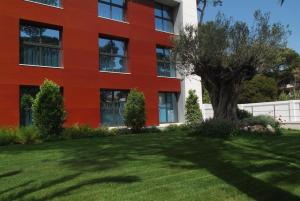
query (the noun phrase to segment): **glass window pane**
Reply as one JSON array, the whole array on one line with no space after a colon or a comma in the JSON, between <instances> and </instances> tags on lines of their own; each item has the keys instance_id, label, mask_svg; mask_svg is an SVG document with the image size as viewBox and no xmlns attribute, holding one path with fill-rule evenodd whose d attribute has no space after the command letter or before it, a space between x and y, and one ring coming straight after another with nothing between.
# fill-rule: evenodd
<instances>
[{"instance_id":1,"label":"glass window pane","mask_svg":"<svg viewBox=\"0 0 300 201\"><path fill-rule=\"evenodd\" d=\"M161 18L155 18L155 29L158 30L163 30L163 23Z\"/></svg>"},{"instance_id":2,"label":"glass window pane","mask_svg":"<svg viewBox=\"0 0 300 201\"><path fill-rule=\"evenodd\" d=\"M163 14L163 18L172 20L173 18L173 12L172 8L165 6L164 5Z\"/></svg>"},{"instance_id":3,"label":"glass window pane","mask_svg":"<svg viewBox=\"0 0 300 201\"><path fill-rule=\"evenodd\" d=\"M100 58L100 70L105 71L112 71L113 69L112 67L114 66L113 62L111 58L111 56L101 55Z\"/></svg>"},{"instance_id":4,"label":"glass window pane","mask_svg":"<svg viewBox=\"0 0 300 201\"><path fill-rule=\"evenodd\" d=\"M112 40L112 46L113 54L123 56L125 55L125 42L117 40Z\"/></svg>"},{"instance_id":5,"label":"glass window pane","mask_svg":"<svg viewBox=\"0 0 300 201\"><path fill-rule=\"evenodd\" d=\"M162 48L156 48L157 61L158 60L163 60L164 58L164 49Z\"/></svg>"},{"instance_id":6,"label":"glass window pane","mask_svg":"<svg viewBox=\"0 0 300 201\"><path fill-rule=\"evenodd\" d=\"M60 0L30 0L32 1L45 4L54 6L58 7L62 4L60 4Z\"/></svg>"},{"instance_id":7,"label":"glass window pane","mask_svg":"<svg viewBox=\"0 0 300 201\"><path fill-rule=\"evenodd\" d=\"M100 52L102 53L106 53L110 54L111 53L112 45L111 41L110 39L100 38L99 41Z\"/></svg>"},{"instance_id":8,"label":"glass window pane","mask_svg":"<svg viewBox=\"0 0 300 201\"><path fill-rule=\"evenodd\" d=\"M21 35L20 33L21 37L21 41L31 42L35 42L39 43L40 41L40 29L41 28L32 26L26 25L21 25L21 31L20 29Z\"/></svg>"},{"instance_id":9,"label":"glass window pane","mask_svg":"<svg viewBox=\"0 0 300 201\"><path fill-rule=\"evenodd\" d=\"M112 65L113 71L118 72L125 72L125 61L123 60L126 60L122 57L114 57L113 60L113 67Z\"/></svg>"},{"instance_id":10,"label":"glass window pane","mask_svg":"<svg viewBox=\"0 0 300 201\"><path fill-rule=\"evenodd\" d=\"M115 7L113 5L112 10L112 19L123 21L124 19L124 13L123 8Z\"/></svg>"},{"instance_id":11,"label":"glass window pane","mask_svg":"<svg viewBox=\"0 0 300 201\"><path fill-rule=\"evenodd\" d=\"M100 95L101 93L101 123L104 125L115 126L119 126L124 125L124 116L123 118L124 109L127 98L128 91L110 90L101 90Z\"/></svg>"},{"instance_id":12,"label":"glass window pane","mask_svg":"<svg viewBox=\"0 0 300 201\"><path fill-rule=\"evenodd\" d=\"M41 37L42 43L46 44L55 45L59 45L60 39L60 32L57 30L53 29L41 28Z\"/></svg>"},{"instance_id":13,"label":"glass window pane","mask_svg":"<svg viewBox=\"0 0 300 201\"><path fill-rule=\"evenodd\" d=\"M39 65L40 63L39 58L40 52L40 48L35 46L27 45L22 45L21 50L21 64Z\"/></svg>"},{"instance_id":14,"label":"glass window pane","mask_svg":"<svg viewBox=\"0 0 300 201\"><path fill-rule=\"evenodd\" d=\"M174 31L174 27L172 22L167 20L164 20L163 23L163 30L167 32L173 33Z\"/></svg>"},{"instance_id":15,"label":"glass window pane","mask_svg":"<svg viewBox=\"0 0 300 201\"><path fill-rule=\"evenodd\" d=\"M159 17L163 17L162 6L159 4L155 4L155 16Z\"/></svg>"},{"instance_id":16,"label":"glass window pane","mask_svg":"<svg viewBox=\"0 0 300 201\"><path fill-rule=\"evenodd\" d=\"M102 17L111 18L111 14L110 5L103 3L99 3L98 6L98 15Z\"/></svg>"},{"instance_id":17,"label":"glass window pane","mask_svg":"<svg viewBox=\"0 0 300 201\"><path fill-rule=\"evenodd\" d=\"M124 0L112 0L112 3L115 4L116 4L123 7L124 5Z\"/></svg>"}]
</instances>

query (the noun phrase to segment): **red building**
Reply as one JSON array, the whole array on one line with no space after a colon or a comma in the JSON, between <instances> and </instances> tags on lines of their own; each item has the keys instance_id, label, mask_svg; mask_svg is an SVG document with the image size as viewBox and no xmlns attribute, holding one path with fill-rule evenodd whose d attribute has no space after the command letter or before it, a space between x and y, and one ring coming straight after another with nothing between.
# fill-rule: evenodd
<instances>
[{"instance_id":1,"label":"red building","mask_svg":"<svg viewBox=\"0 0 300 201\"><path fill-rule=\"evenodd\" d=\"M118 125L122 123L117 113L121 113L127 92L132 88L136 88L144 93L146 100L147 125L155 125L179 121L177 103L180 96L181 88L180 80L176 76L173 66L168 59L169 49L171 45L170 39L176 23L175 15L180 4L174 1L169 1L165 4L148 0L135 1L109 0L14 0L6 1L2 0L0 4L0 35L0 126L17 126L21 124L28 124L28 114L21 107L21 98L26 92L34 96L44 79L52 80L62 87L68 117L66 123L67 127L76 123L87 124L95 127L104 124Z\"/></svg>"}]
</instances>

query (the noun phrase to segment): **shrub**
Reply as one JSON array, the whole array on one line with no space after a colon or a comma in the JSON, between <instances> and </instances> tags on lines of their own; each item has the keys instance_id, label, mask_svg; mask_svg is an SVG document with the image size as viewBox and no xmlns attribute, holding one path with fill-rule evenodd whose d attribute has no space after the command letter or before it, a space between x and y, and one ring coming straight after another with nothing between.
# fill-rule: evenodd
<instances>
[{"instance_id":1,"label":"shrub","mask_svg":"<svg viewBox=\"0 0 300 201\"><path fill-rule=\"evenodd\" d=\"M198 101L198 97L195 90L189 90L189 95L187 98L185 106L186 112L185 116L187 124L198 124L203 120L202 115Z\"/></svg>"},{"instance_id":2,"label":"shrub","mask_svg":"<svg viewBox=\"0 0 300 201\"><path fill-rule=\"evenodd\" d=\"M262 134L269 134L271 131L267 129L270 125L274 130L277 135L281 134L280 125L280 123L272 117L267 115L258 115L260 116L256 116L242 120L241 125L241 127L246 127L257 126L259 125L264 127L265 132L259 133Z\"/></svg>"},{"instance_id":3,"label":"shrub","mask_svg":"<svg viewBox=\"0 0 300 201\"><path fill-rule=\"evenodd\" d=\"M36 128L32 126L28 127L14 128L4 128L0 129L0 145L19 144L32 144L36 143L41 142L40 134Z\"/></svg>"},{"instance_id":4,"label":"shrub","mask_svg":"<svg viewBox=\"0 0 300 201\"><path fill-rule=\"evenodd\" d=\"M16 142L16 138L17 138L16 134L15 129L9 128L4 128L0 129L0 144L1 146L4 145L12 144Z\"/></svg>"},{"instance_id":5,"label":"shrub","mask_svg":"<svg viewBox=\"0 0 300 201\"><path fill-rule=\"evenodd\" d=\"M40 88L40 90L35 99L33 105L33 122L34 124L42 135L42 136L47 138L53 136L61 134L63 130L63 124L65 120L66 113L64 107L64 100L61 94L59 86L53 82L46 79L43 84Z\"/></svg>"},{"instance_id":6,"label":"shrub","mask_svg":"<svg viewBox=\"0 0 300 201\"><path fill-rule=\"evenodd\" d=\"M16 143L25 144L33 144L41 142L41 137L39 132L36 127L32 126L28 126L26 127L22 127L16 130Z\"/></svg>"},{"instance_id":7,"label":"shrub","mask_svg":"<svg viewBox=\"0 0 300 201\"><path fill-rule=\"evenodd\" d=\"M235 122L224 119L210 119L201 123L196 130L197 133L204 136L213 137L219 137L223 138L228 137L234 135L238 133L238 127L236 123Z\"/></svg>"},{"instance_id":8,"label":"shrub","mask_svg":"<svg viewBox=\"0 0 300 201\"><path fill-rule=\"evenodd\" d=\"M88 137L102 136L109 135L110 133L109 129L106 127L97 128L95 129L89 126L90 125L84 125L76 124L71 127L67 128L64 129L62 133L62 138L65 139L76 139Z\"/></svg>"},{"instance_id":9,"label":"shrub","mask_svg":"<svg viewBox=\"0 0 300 201\"><path fill-rule=\"evenodd\" d=\"M245 110L237 109L237 116L239 120L243 120L244 119L253 117L253 115L249 112Z\"/></svg>"},{"instance_id":10,"label":"shrub","mask_svg":"<svg viewBox=\"0 0 300 201\"><path fill-rule=\"evenodd\" d=\"M125 105L124 113L125 125L131 128L133 132L138 132L145 126L146 120L145 102L145 98L143 94L135 89L132 89L129 94L127 98L127 101Z\"/></svg>"}]
</instances>

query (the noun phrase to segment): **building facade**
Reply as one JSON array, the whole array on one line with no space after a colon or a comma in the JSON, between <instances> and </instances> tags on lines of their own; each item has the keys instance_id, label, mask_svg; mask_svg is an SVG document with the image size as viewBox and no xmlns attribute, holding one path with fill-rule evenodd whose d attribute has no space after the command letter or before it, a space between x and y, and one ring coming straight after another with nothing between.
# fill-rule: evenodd
<instances>
[{"instance_id":1,"label":"building facade","mask_svg":"<svg viewBox=\"0 0 300 201\"><path fill-rule=\"evenodd\" d=\"M122 114L129 89L136 88L144 93L146 101L147 126L155 125L184 122L184 104L189 89L196 89L201 103L201 83L198 77L181 78L170 60L170 53L172 46L170 39L177 34L182 27L187 24L197 24L197 0L85 0L11 0L9 1L0 1L0 25L1 32L0 42L1 46L0 57L0 126L12 126L27 125L31 123L31 108L23 105L29 97L34 97L39 90L39 86L46 79L52 80L61 86L61 90L64 97L67 114L66 127L75 124L88 124L94 127L101 125L118 126L123 124Z\"/></svg>"}]
</instances>

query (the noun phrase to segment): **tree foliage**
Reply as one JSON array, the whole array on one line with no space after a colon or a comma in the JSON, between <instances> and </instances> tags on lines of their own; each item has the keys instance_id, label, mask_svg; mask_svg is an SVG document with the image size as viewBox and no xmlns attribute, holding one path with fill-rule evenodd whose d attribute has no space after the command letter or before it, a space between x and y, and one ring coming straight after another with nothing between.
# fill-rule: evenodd
<instances>
[{"instance_id":1,"label":"tree foliage","mask_svg":"<svg viewBox=\"0 0 300 201\"><path fill-rule=\"evenodd\" d=\"M274 59L278 53L279 49L285 47L287 31L284 26L278 23L274 24L270 24L269 19L269 14L263 14L258 10L254 15L255 22L254 26L250 27L244 22L233 22L222 15L218 15L215 21L205 23L196 27L192 26L188 26L180 32L179 36L174 39L174 55L178 62L177 68L180 73L185 75L190 74L195 74L202 77L204 86L209 92L214 112L214 117L235 120L237 117L236 113L237 109L238 96L244 81L252 79L257 73L270 66L274 65Z\"/></svg>"},{"instance_id":2,"label":"tree foliage","mask_svg":"<svg viewBox=\"0 0 300 201\"><path fill-rule=\"evenodd\" d=\"M187 124L198 124L203 120L202 113L200 109L198 96L196 95L196 91L194 90L189 90L189 96L187 97L185 107L186 111L185 116Z\"/></svg>"},{"instance_id":3,"label":"tree foliage","mask_svg":"<svg viewBox=\"0 0 300 201\"><path fill-rule=\"evenodd\" d=\"M134 132L138 132L145 126L146 120L145 100L144 94L140 92L135 89L132 89L128 95L127 102L126 102L124 111L125 125L131 128Z\"/></svg>"},{"instance_id":4,"label":"tree foliage","mask_svg":"<svg viewBox=\"0 0 300 201\"><path fill-rule=\"evenodd\" d=\"M33 112L33 122L40 132L44 137L48 137L58 135L62 132L63 128L63 124L66 117L66 113L64 107L64 100L61 94L59 86L53 82L49 80L45 80L40 89L40 90L35 99L32 106Z\"/></svg>"},{"instance_id":5,"label":"tree foliage","mask_svg":"<svg viewBox=\"0 0 300 201\"><path fill-rule=\"evenodd\" d=\"M239 103L251 103L264 102L275 101L277 100L278 92L276 81L273 78L267 77L263 75L257 75L252 79L243 83L242 89L239 98Z\"/></svg>"},{"instance_id":6,"label":"tree foliage","mask_svg":"<svg viewBox=\"0 0 300 201\"><path fill-rule=\"evenodd\" d=\"M275 79L279 88L283 88L288 84L293 84L298 81L299 83L300 79L300 55L295 51L289 48L284 48L280 50L278 56L277 54L275 65L267 69L264 73L267 76L271 77Z\"/></svg>"}]
</instances>

